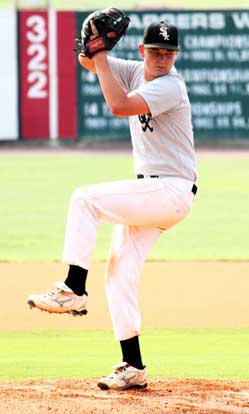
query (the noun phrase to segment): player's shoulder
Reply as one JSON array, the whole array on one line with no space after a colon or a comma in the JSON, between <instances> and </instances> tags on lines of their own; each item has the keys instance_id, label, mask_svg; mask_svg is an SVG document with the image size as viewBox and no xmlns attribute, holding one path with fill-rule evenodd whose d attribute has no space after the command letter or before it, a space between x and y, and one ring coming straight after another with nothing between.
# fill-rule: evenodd
<instances>
[{"instance_id":1,"label":"player's shoulder","mask_svg":"<svg viewBox=\"0 0 249 414\"><path fill-rule=\"evenodd\" d=\"M121 66L125 66L133 68L141 68L141 70L144 66L143 61L134 60L118 58L118 57L109 56L108 59L109 63L114 66L116 65L116 66L120 65Z\"/></svg>"},{"instance_id":2,"label":"player's shoulder","mask_svg":"<svg viewBox=\"0 0 249 414\"><path fill-rule=\"evenodd\" d=\"M182 75L180 74L182 73L179 73L175 66L173 66L170 72L170 76L174 77L176 79L180 79L178 80L184 81L184 79Z\"/></svg>"},{"instance_id":3,"label":"player's shoulder","mask_svg":"<svg viewBox=\"0 0 249 414\"><path fill-rule=\"evenodd\" d=\"M121 77L125 76L130 81L128 82L132 82L138 79L140 79L144 72L144 65L143 61L131 60L124 59L113 57L109 57L108 59L111 67L115 74L120 75Z\"/></svg>"},{"instance_id":4,"label":"player's shoulder","mask_svg":"<svg viewBox=\"0 0 249 414\"><path fill-rule=\"evenodd\" d=\"M171 96L175 102L180 102L188 100L187 93L186 85L183 78L178 72L175 67L171 67L173 68L166 74L162 76L157 77L151 81L146 84L146 87L151 90L154 94L154 96L166 96L164 95Z\"/></svg>"},{"instance_id":5,"label":"player's shoulder","mask_svg":"<svg viewBox=\"0 0 249 414\"><path fill-rule=\"evenodd\" d=\"M180 85L184 86L185 84L185 82L181 74L179 73L178 72L174 65L170 71L166 74L162 76L156 78L152 81L153 83L159 85L157 86L163 87L163 83L165 85L173 85Z\"/></svg>"},{"instance_id":6,"label":"player's shoulder","mask_svg":"<svg viewBox=\"0 0 249 414\"><path fill-rule=\"evenodd\" d=\"M175 66L173 66L169 72L160 78L162 78L162 80L177 81L182 81L183 79L182 77L178 72Z\"/></svg>"}]
</instances>

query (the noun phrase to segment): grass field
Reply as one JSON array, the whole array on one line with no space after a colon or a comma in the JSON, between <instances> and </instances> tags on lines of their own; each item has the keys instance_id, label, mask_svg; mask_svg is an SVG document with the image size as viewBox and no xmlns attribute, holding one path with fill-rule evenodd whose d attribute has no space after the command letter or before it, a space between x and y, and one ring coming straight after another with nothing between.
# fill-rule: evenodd
<instances>
[{"instance_id":1,"label":"grass field","mask_svg":"<svg viewBox=\"0 0 249 414\"><path fill-rule=\"evenodd\" d=\"M128 10L129 9L140 8L144 7L153 9L158 8L162 9L163 7L175 9L228 9L248 8L248 0L240 0L235 3L231 0L204 0L201 2L197 0L180 0L176 2L173 0L154 1L150 0L127 0L125 3L121 0L117 0L114 2L110 0L83 0L65 0L62 2L58 0L51 0L46 3L50 3L54 8L61 9L79 9L77 10L85 9L94 10L114 6L119 8ZM5 7L13 7L15 1L11 0L0 0L0 8ZM19 0L15 3L20 7L35 4L35 1ZM46 4L45 0L41 0L39 4Z\"/></svg>"},{"instance_id":2,"label":"grass field","mask_svg":"<svg viewBox=\"0 0 249 414\"><path fill-rule=\"evenodd\" d=\"M0 261L59 261L63 243L64 230L68 203L71 192L78 186L104 181L133 177L131 157L127 155L109 156L90 156L62 154L37 155L6 155L1 155L0 194ZM248 260L249 196L248 190L249 174L249 159L224 156L210 156L200 153L198 157L199 171L199 192L191 215L181 224L163 235L150 256L150 260ZM95 377L109 371L111 366L120 359L119 344L114 341L112 332L100 331L84 331L82 326L82 331L50 331L0 332L0 381L35 379ZM167 377L242 380L249 380L249 329L145 329L141 338L144 360L148 366L150 376ZM111 225L101 225L94 256L95 260L105 260L112 229ZM23 283L20 277L16 283Z\"/></svg>"},{"instance_id":3,"label":"grass field","mask_svg":"<svg viewBox=\"0 0 249 414\"><path fill-rule=\"evenodd\" d=\"M95 156L85 157L77 155L12 156L1 157L0 192L0 261L60 261L68 205L71 193L77 187L92 183L133 177L131 156ZM164 233L150 255L150 260L248 260L249 194L247 190L249 179L249 159L198 156L199 171L199 190L192 212L184 221L174 228ZM94 260L105 260L113 227L112 225L102 224L99 230L96 248L94 254Z\"/></svg>"},{"instance_id":4,"label":"grass field","mask_svg":"<svg viewBox=\"0 0 249 414\"><path fill-rule=\"evenodd\" d=\"M0 193L0 261L21 262L40 261L45 262L60 261L68 203L72 191L80 186L101 181L132 178L132 160L130 156L114 157L91 156L87 158L79 155L19 156L1 156ZM219 260L234 261L249 260L248 239L249 217L249 194L248 190L249 174L249 159L209 158L199 154L199 190L192 213L184 222L163 235L150 255L149 260ZM120 360L119 344L114 341L112 331L81 331L38 331L0 332L0 381L13 381L34 379L97 377L109 372L112 365ZM225 380L249 380L249 329L145 329L141 338L144 362L147 366L151 377L220 379ZM50 0L50 5L56 9L83 10L94 10L112 6L127 10L147 8L156 9L170 8L179 10L198 9L248 9L248 0L240 0L235 3L231 0L180 0L154 1L150 0L136 1L84 0ZM113 226L103 224L100 228L94 255L94 260L105 260ZM20 8L31 1L21 1L0 0L0 8L9 8L17 4ZM23 283L22 278L19 274L16 283ZM4 274L2 280L4 288Z\"/></svg>"},{"instance_id":5,"label":"grass field","mask_svg":"<svg viewBox=\"0 0 249 414\"><path fill-rule=\"evenodd\" d=\"M0 381L35 379L95 377L109 371L111 366L120 359L118 343L114 342L112 333L104 331L68 332L36 331L32 332L18 332L0 333L0 360L1 368ZM249 329L222 329L216 330L212 329L198 330L190 329L186 330L182 329L172 330L162 329L160 330L146 330L141 338L141 342L143 349L144 361L148 366L151 376L163 377L194 378L242 380L249 380Z\"/></svg>"}]
</instances>

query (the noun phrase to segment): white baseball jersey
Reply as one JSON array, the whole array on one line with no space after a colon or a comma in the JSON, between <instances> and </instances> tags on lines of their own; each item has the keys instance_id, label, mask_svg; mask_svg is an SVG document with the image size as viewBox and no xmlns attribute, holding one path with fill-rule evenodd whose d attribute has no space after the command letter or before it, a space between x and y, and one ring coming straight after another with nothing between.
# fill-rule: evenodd
<instances>
[{"instance_id":1,"label":"white baseball jersey","mask_svg":"<svg viewBox=\"0 0 249 414\"><path fill-rule=\"evenodd\" d=\"M193 184L196 179L196 168L190 110L190 106L184 82L174 68L166 75L148 82L144 81L144 69L143 62L134 62L111 58L109 60L113 72L127 92L134 91L142 96L148 104L150 115L131 116L129 120L135 163L135 173L147 176L143 179L124 180L97 184L76 190L72 196L69 209L63 256L63 262L89 269L96 239L98 225L102 221L116 224L107 263L106 280L106 291L115 335L118 340L125 340L141 334L141 320L138 297L138 290L142 266L147 256L162 232L181 222L191 209L194 197ZM159 178L147 177L156 174Z\"/></svg>"},{"instance_id":2,"label":"white baseball jersey","mask_svg":"<svg viewBox=\"0 0 249 414\"><path fill-rule=\"evenodd\" d=\"M144 81L144 62L132 61L114 58L108 58L113 72L123 86L127 93L133 91L142 96L146 102L150 110L150 115L146 114L137 116L130 116L129 121L136 174L167 176L172 176L186 178L192 181L196 181L196 160L193 141L193 133L191 119L191 110L184 80L177 72L174 66L167 75L165 75L157 78L151 81Z\"/></svg>"}]
</instances>

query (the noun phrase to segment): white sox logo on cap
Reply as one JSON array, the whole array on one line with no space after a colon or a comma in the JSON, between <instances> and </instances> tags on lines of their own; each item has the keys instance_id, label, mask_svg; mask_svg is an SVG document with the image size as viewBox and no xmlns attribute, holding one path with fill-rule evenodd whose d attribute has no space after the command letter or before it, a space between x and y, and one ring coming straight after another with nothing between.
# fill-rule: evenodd
<instances>
[{"instance_id":1,"label":"white sox logo on cap","mask_svg":"<svg viewBox=\"0 0 249 414\"><path fill-rule=\"evenodd\" d=\"M164 49L179 51L178 36L178 32L177 28L173 25L163 21L157 21L152 23L147 27L145 28L144 33L144 37L143 42L145 48L166 48Z\"/></svg>"},{"instance_id":2,"label":"white sox logo on cap","mask_svg":"<svg viewBox=\"0 0 249 414\"><path fill-rule=\"evenodd\" d=\"M160 27L160 31L159 35L163 36L164 40L169 40L170 38L169 34L168 33L167 28L165 26L161 26L163 27Z\"/></svg>"}]
</instances>

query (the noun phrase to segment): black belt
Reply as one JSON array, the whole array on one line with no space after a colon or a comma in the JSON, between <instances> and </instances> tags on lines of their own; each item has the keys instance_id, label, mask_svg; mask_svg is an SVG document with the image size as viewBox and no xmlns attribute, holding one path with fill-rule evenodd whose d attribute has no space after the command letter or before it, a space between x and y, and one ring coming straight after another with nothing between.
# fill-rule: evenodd
<instances>
[{"instance_id":1,"label":"black belt","mask_svg":"<svg viewBox=\"0 0 249 414\"><path fill-rule=\"evenodd\" d=\"M194 195L197 193L197 189L198 189L196 185L194 183L191 190ZM142 174L138 174L137 177L139 179L145 178L146 177ZM157 175L151 175L147 177L151 178L159 178L159 176Z\"/></svg>"}]
</instances>

